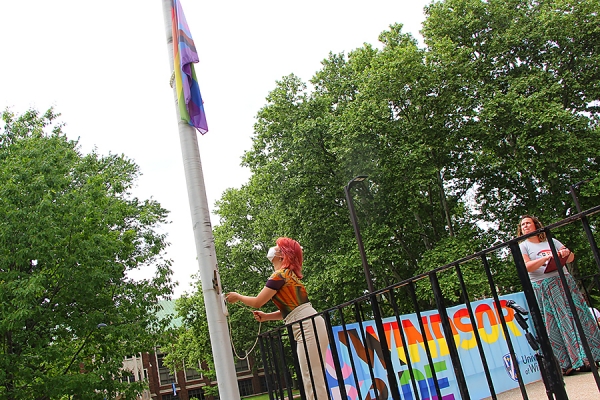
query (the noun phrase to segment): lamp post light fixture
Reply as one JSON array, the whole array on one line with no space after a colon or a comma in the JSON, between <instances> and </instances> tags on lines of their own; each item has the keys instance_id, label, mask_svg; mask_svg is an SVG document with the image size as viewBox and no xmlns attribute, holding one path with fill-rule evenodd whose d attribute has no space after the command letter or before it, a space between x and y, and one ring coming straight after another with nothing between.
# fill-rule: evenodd
<instances>
[{"instance_id":1,"label":"lamp post light fixture","mask_svg":"<svg viewBox=\"0 0 600 400\"><path fill-rule=\"evenodd\" d=\"M368 263L357 219L356 213L350 192L351 188L360 182L362 182L368 177L365 175L359 175L350 180L344 189L347 203L350 213L350 218L352 223L359 249L359 251L366 280L368 289L370 293L374 292L374 288Z\"/></svg>"}]
</instances>

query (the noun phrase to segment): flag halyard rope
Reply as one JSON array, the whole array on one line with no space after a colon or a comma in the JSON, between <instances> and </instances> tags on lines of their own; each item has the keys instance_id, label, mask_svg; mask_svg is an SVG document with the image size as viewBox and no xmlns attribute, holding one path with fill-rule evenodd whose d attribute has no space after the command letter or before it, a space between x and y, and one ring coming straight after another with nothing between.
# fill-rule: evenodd
<instances>
[{"instance_id":1,"label":"flag halyard rope","mask_svg":"<svg viewBox=\"0 0 600 400\"><path fill-rule=\"evenodd\" d=\"M231 319L228 315L227 318L229 326L229 331L230 341L234 354L239 360L243 360L247 359L250 353L252 353L258 342L258 337L260 334L262 322L259 321L258 331L256 337L256 339L254 343L250 349L245 352L246 355L243 357L239 356L235 348L232 335ZM243 304L238 304L241 306L245 308L246 308L252 312L253 310Z\"/></svg>"}]
</instances>

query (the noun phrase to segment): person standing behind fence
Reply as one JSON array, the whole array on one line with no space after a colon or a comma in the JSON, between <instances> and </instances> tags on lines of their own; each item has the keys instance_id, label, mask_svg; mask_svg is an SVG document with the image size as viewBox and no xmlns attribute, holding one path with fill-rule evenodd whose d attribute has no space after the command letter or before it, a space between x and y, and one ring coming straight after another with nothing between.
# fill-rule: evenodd
<instances>
[{"instance_id":1,"label":"person standing behind fence","mask_svg":"<svg viewBox=\"0 0 600 400\"><path fill-rule=\"evenodd\" d=\"M271 299L280 311L269 313L258 311L253 311L254 317L258 322L284 319L286 324L292 324L294 338L297 343L297 351L305 392L307 399L315 399L315 392L318 400L325 400L329 399L321 358L325 361L328 342L328 335L323 317L319 316L296 323L293 322L318 314L309 301L306 290L301 281L303 258L302 248L298 242L289 238L281 237L276 240L276 246L269 249L267 257L274 266L275 272L270 276L261 292L255 297L241 295L236 292L229 292L226 297L228 302L233 303L240 301L251 307L260 308ZM311 370L314 383L314 391L311 382ZM316 333L313 327L313 320L316 327Z\"/></svg>"},{"instance_id":2,"label":"person standing behind fence","mask_svg":"<svg viewBox=\"0 0 600 400\"><path fill-rule=\"evenodd\" d=\"M523 241L519 244L535 294L548 334L554 354L557 358L562 369L563 375L569 375L574 371L586 372L591 370L590 364L586 357L573 317L558 271L545 272L547 263L553 258L546 234L542 232ZM579 290L575 281L565 267L564 274L586 337L595 361L600 361L600 332L588 309L583 296ZM534 216L527 215L522 217L517 230L518 236L530 233L543 227L540 221ZM559 256L569 262L574 260L574 254L558 240L552 239Z\"/></svg>"},{"instance_id":3,"label":"person standing behind fence","mask_svg":"<svg viewBox=\"0 0 600 400\"><path fill-rule=\"evenodd\" d=\"M595 308L591 307L589 307L589 309L597 323L600 323L600 311Z\"/></svg>"}]
</instances>

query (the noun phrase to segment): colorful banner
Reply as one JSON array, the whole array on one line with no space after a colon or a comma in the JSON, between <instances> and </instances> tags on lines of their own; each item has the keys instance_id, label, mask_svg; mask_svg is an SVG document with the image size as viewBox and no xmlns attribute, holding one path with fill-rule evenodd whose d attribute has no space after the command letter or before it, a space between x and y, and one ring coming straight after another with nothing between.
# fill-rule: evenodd
<instances>
[{"instance_id":1,"label":"colorful banner","mask_svg":"<svg viewBox=\"0 0 600 400\"><path fill-rule=\"evenodd\" d=\"M437 399L432 370L434 370L444 400L461 399L440 317L437 309L421 313L425 333L420 328L416 314L403 315L400 319L403 330L399 328L395 317L382 319L387 342L391 351L393 367L403 399L409 400L416 399L407 363L407 357L400 335L404 335L419 394L421 400ZM333 330L348 399L374 399L376 389L380 399L392 399L388 386L388 375L384 367L380 342L374 321L367 321L362 324L366 344L359 323L346 324L347 337L341 326L335 326ZM496 394L518 387L515 366L511 359L503 329L493 299L471 302L471 305ZM490 393L474 333L474 327L470 320L466 305L446 309L453 332L453 339L457 346L470 397L475 400L489 397ZM541 379L535 353L528 344L524 332L514 319L514 310L505 306L508 300L513 300L525 309L527 304L522 292L500 297L501 311L504 316L520 369L525 384ZM342 400L331 353L328 350L326 366L328 382L333 399ZM425 348L426 340L429 346L433 363L429 364ZM372 378L369 368L368 359L374 365ZM350 354L354 363L353 371Z\"/></svg>"}]
</instances>

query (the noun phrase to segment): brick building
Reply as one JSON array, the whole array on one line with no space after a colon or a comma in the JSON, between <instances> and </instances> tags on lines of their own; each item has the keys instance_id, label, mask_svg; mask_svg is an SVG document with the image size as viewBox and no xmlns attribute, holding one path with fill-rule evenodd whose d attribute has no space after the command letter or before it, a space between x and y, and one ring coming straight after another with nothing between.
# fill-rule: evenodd
<instances>
[{"instance_id":1,"label":"brick building","mask_svg":"<svg viewBox=\"0 0 600 400\"><path fill-rule=\"evenodd\" d=\"M141 363L147 376L149 387L149 397L143 398L143 400L188 400L195 397L199 400L213 400L212 396L205 396L204 389L207 386L213 386L218 385L216 381L210 381L197 370L193 368L186 368L182 371L179 371L175 374L171 374L169 368L162 364L163 354L159 352L149 354L147 353L142 354ZM267 392L265 378L262 369L257 369L253 372L252 364L246 360L242 361L237 360L236 367L239 388L241 396L249 396Z\"/></svg>"},{"instance_id":2,"label":"brick building","mask_svg":"<svg viewBox=\"0 0 600 400\"><path fill-rule=\"evenodd\" d=\"M124 359L123 370L130 373L125 375L131 382L143 379L148 381L149 389L140 396L138 400L189 400L194 397L199 400L217 400L204 394L204 388L217 385L216 381L210 381L199 372L199 366L186 367L183 371L177 371L176 374L171 374L169 368L163 364L163 358L165 354L161 353L159 348L152 353L143 353ZM265 393L267 389L263 369L254 367L252 359L248 360L236 360L236 368L239 390L242 397ZM167 314L174 314L174 301L162 301L163 310L160 316ZM174 319L172 323L176 326L181 324L180 319Z\"/></svg>"}]
</instances>

